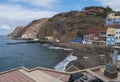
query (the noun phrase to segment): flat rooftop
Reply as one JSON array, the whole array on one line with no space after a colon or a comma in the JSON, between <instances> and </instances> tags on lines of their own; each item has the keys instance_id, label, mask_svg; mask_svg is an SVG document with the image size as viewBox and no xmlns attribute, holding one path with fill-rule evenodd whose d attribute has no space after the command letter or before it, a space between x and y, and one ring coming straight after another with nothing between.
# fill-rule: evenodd
<instances>
[{"instance_id":1,"label":"flat rooftop","mask_svg":"<svg viewBox=\"0 0 120 82\"><path fill-rule=\"evenodd\" d=\"M118 70L118 77L113 79L111 79L104 75L104 73L105 67L100 68L91 70L93 73L102 78L106 80L106 81L119 82L120 82L120 72Z\"/></svg>"},{"instance_id":2,"label":"flat rooftop","mask_svg":"<svg viewBox=\"0 0 120 82\"><path fill-rule=\"evenodd\" d=\"M1 74L0 75L0 82L35 82L35 81L27 76L21 72L17 70L12 71Z\"/></svg>"},{"instance_id":3,"label":"flat rooftop","mask_svg":"<svg viewBox=\"0 0 120 82\"><path fill-rule=\"evenodd\" d=\"M90 68L91 69L78 70L70 72L64 72L56 71L51 69L43 68L40 67L36 68L30 70L24 67L22 67L18 68L3 72L0 73L0 82L68 82L71 74L79 73L85 75L83 76L87 76L88 79L96 79L96 77L100 79L105 82L120 82L120 72L118 72L118 77L114 79L111 79L105 76L104 75L105 66L98 66L100 67Z\"/></svg>"},{"instance_id":4,"label":"flat rooftop","mask_svg":"<svg viewBox=\"0 0 120 82\"><path fill-rule=\"evenodd\" d=\"M69 78L70 78L70 74L65 73L52 70L48 69L44 68L46 69L42 68L44 69L35 68L37 69L28 70L27 68L21 67L23 68L18 68L14 70L10 70L2 73L0 75L0 82L68 82Z\"/></svg>"}]
</instances>

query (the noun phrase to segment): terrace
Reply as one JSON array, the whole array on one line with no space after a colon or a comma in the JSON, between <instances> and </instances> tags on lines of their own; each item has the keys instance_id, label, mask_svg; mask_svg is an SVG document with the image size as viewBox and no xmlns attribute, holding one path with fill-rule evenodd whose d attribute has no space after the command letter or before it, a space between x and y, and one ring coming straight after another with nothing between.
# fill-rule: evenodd
<instances>
[{"instance_id":1,"label":"terrace","mask_svg":"<svg viewBox=\"0 0 120 82\"><path fill-rule=\"evenodd\" d=\"M82 77L80 77L74 82L78 82L79 79L79 82L89 82L87 81L95 82L95 80L99 80L99 82L107 82L114 81L119 82L120 80L120 72L118 72L118 77L114 79L111 79L105 76L104 75L105 66L98 66L100 67L90 68L91 69L78 70L70 72L64 72L56 71L51 69L43 68L40 67L29 70L27 68L23 67L18 68L10 70L5 72L1 72L0 75L0 82L68 82L70 79L71 75L77 74L81 74L85 76Z\"/></svg>"}]
</instances>

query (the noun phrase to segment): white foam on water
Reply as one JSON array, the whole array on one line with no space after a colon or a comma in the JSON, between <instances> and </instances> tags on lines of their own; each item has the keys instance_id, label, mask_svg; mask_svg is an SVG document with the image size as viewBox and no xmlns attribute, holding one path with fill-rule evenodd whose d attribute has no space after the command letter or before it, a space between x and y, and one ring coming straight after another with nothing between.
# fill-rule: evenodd
<instances>
[{"instance_id":1,"label":"white foam on water","mask_svg":"<svg viewBox=\"0 0 120 82\"><path fill-rule=\"evenodd\" d=\"M73 51L72 54L71 52L69 56L68 56L62 61L55 66L54 69L58 71L65 71L66 68L68 64L72 61L77 60L77 57L75 56L73 56Z\"/></svg>"},{"instance_id":2,"label":"white foam on water","mask_svg":"<svg viewBox=\"0 0 120 82\"><path fill-rule=\"evenodd\" d=\"M52 49L57 49L69 51L72 51L73 49L66 48L58 47L50 46L47 48Z\"/></svg>"},{"instance_id":3,"label":"white foam on water","mask_svg":"<svg viewBox=\"0 0 120 82\"><path fill-rule=\"evenodd\" d=\"M40 39L37 38L33 39L33 41L40 41L38 40Z\"/></svg>"},{"instance_id":4,"label":"white foam on water","mask_svg":"<svg viewBox=\"0 0 120 82\"><path fill-rule=\"evenodd\" d=\"M42 46L47 47L51 44L45 43L47 44L43 44Z\"/></svg>"}]
</instances>

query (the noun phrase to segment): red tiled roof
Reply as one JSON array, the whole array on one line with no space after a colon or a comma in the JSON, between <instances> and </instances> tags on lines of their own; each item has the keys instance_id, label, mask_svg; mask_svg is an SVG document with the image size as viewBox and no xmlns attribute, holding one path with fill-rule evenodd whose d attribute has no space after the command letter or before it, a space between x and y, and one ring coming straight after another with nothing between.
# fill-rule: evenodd
<instances>
[{"instance_id":1,"label":"red tiled roof","mask_svg":"<svg viewBox=\"0 0 120 82\"><path fill-rule=\"evenodd\" d=\"M0 75L0 82L36 82L19 71L17 70L14 71L9 72L1 74Z\"/></svg>"},{"instance_id":2,"label":"red tiled roof","mask_svg":"<svg viewBox=\"0 0 120 82\"><path fill-rule=\"evenodd\" d=\"M88 30L87 32L88 34L97 33L106 32L107 30L107 28L96 28L98 29Z\"/></svg>"}]
</instances>

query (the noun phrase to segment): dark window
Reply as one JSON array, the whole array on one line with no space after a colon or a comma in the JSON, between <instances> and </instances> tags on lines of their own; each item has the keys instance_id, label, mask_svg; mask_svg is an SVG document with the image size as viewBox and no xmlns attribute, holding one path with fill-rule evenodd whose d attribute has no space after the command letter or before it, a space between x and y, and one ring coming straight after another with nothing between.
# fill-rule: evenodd
<instances>
[{"instance_id":1,"label":"dark window","mask_svg":"<svg viewBox=\"0 0 120 82\"><path fill-rule=\"evenodd\" d=\"M115 35L108 34L108 36L113 36Z\"/></svg>"},{"instance_id":2,"label":"dark window","mask_svg":"<svg viewBox=\"0 0 120 82\"><path fill-rule=\"evenodd\" d=\"M113 21L111 20L113 19L108 19L109 22Z\"/></svg>"}]
</instances>

